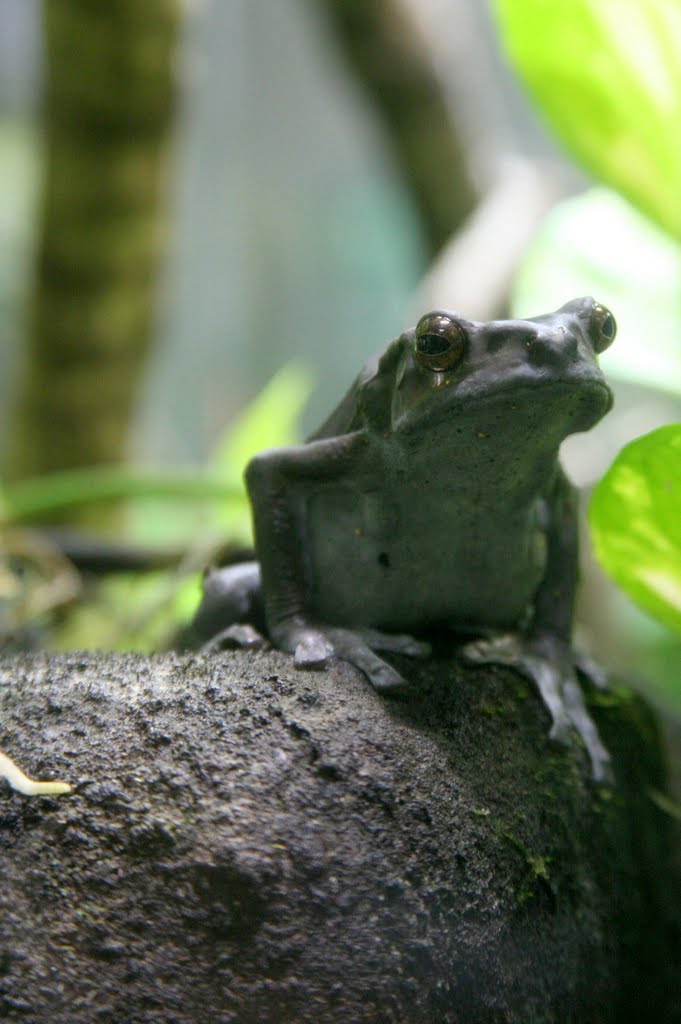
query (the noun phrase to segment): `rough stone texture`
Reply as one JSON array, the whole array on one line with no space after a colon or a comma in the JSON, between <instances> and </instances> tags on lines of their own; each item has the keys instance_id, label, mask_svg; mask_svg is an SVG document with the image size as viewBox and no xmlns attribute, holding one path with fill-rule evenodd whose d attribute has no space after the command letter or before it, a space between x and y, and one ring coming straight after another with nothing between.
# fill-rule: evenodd
<instances>
[{"instance_id":1,"label":"rough stone texture","mask_svg":"<svg viewBox=\"0 0 681 1024\"><path fill-rule=\"evenodd\" d=\"M27 799L5 790L0 793L0 1019L20 1024L201 1024L512 1022L630 1022L680 1020L678 971L679 847L673 821L652 798L666 786L655 717L637 697L610 694L594 711L614 758L619 785L613 792L592 787L583 753L552 747L540 702L517 675L508 670L467 668L444 656L419 664L395 660L415 680L415 694L400 701L381 698L347 665L322 673L296 672L289 657L275 652L194 657L83 654L0 659L1 747L35 777L53 772L76 785L72 797Z\"/></svg>"}]
</instances>

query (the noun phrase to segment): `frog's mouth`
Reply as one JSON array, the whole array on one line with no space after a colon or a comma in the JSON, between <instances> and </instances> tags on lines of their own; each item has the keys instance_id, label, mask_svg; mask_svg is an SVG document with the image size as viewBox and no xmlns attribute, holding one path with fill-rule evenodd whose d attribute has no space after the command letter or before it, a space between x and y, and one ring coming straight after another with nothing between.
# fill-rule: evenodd
<instances>
[{"instance_id":1,"label":"frog's mouth","mask_svg":"<svg viewBox=\"0 0 681 1024\"><path fill-rule=\"evenodd\" d=\"M481 409L497 407L501 410L527 411L528 416L541 418L544 422L565 419L573 422L571 433L590 429L613 407L613 393L600 374L586 373L578 375L541 381L532 376L525 380L521 373L513 381L501 386L497 393L486 396L482 393L476 402Z\"/></svg>"},{"instance_id":2,"label":"frog's mouth","mask_svg":"<svg viewBox=\"0 0 681 1024\"><path fill-rule=\"evenodd\" d=\"M456 420L473 425L487 425L488 430L509 429L513 420L529 431L536 429L562 439L570 434L590 430L612 407L614 395L597 367L583 366L576 372L559 376L524 372L526 368L521 366L490 387L488 380L476 380L476 374L455 382L443 380L421 400L414 402L407 408L393 410L393 429L404 433L448 423L454 425Z\"/></svg>"}]
</instances>

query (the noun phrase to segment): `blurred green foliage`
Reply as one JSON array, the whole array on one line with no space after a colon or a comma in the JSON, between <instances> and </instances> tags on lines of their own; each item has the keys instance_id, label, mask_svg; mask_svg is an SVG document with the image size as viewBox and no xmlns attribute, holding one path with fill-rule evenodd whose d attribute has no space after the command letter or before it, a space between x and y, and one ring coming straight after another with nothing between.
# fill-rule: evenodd
<instances>
[{"instance_id":1,"label":"blurred green foliage","mask_svg":"<svg viewBox=\"0 0 681 1024\"><path fill-rule=\"evenodd\" d=\"M159 473L115 465L68 470L6 484L0 494L2 501L2 520L7 523L19 522L36 517L45 517L63 510L100 502L127 500L173 499L185 501L212 499L243 504L243 489L235 482L224 480L217 474L167 472Z\"/></svg>"},{"instance_id":2,"label":"blurred green foliage","mask_svg":"<svg viewBox=\"0 0 681 1024\"><path fill-rule=\"evenodd\" d=\"M681 632L681 424L672 424L658 429L630 443L624 448L594 492L590 507L590 518L594 548L600 563L640 606L676 632Z\"/></svg>"},{"instance_id":3,"label":"blurred green foliage","mask_svg":"<svg viewBox=\"0 0 681 1024\"><path fill-rule=\"evenodd\" d=\"M681 5L678 0L522 0L494 0L503 42L512 63L550 125L580 164L622 194L677 240L681 240L681 132Z\"/></svg>"},{"instance_id":4,"label":"blurred green foliage","mask_svg":"<svg viewBox=\"0 0 681 1024\"><path fill-rule=\"evenodd\" d=\"M38 163L39 146L36 134L27 123L0 117L0 453L5 447L11 415L11 402L16 372L14 355L23 327L34 237L39 176Z\"/></svg>"},{"instance_id":5,"label":"blurred green foliage","mask_svg":"<svg viewBox=\"0 0 681 1024\"><path fill-rule=\"evenodd\" d=\"M554 216L524 271L515 305L522 305L539 290L545 300L550 266L561 268L552 280L589 280L598 286L598 298L612 305L625 332L611 358L623 377L681 393L681 290L679 286L681 221L681 0L494 0L500 33L509 58L554 132L582 166L629 201L662 230L657 233L602 190L586 200L574 200ZM597 556L605 569L634 601L672 629L681 630L681 425L671 425L626 446L596 490L589 516ZM589 285L567 291L593 291ZM622 297L623 319L619 311L617 295Z\"/></svg>"},{"instance_id":6,"label":"blurred green foliage","mask_svg":"<svg viewBox=\"0 0 681 1024\"><path fill-rule=\"evenodd\" d=\"M681 0L505 0L494 0L500 35L511 61L554 133L584 167L605 184L557 205L547 219L518 276L514 293L514 310L518 316L551 303L562 304L566 295L594 293L615 311L619 327L617 344L604 357L604 368L617 377L681 393L681 253L678 246L681 227Z\"/></svg>"},{"instance_id":7,"label":"blurred green foliage","mask_svg":"<svg viewBox=\"0 0 681 1024\"><path fill-rule=\"evenodd\" d=\"M553 212L517 281L515 312L522 316L571 295L593 291L616 311L620 327L618 342L603 359L608 372L681 393L679 254L676 242L681 236L681 59L681 0L495 0L500 36L517 71L560 140L588 171L639 209L637 214L615 193L602 188L566 203ZM310 386L303 372L286 367L223 436L207 465L197 475L106 467L15 483L0 495L0 522L6 530L33 515L85 502L117 499L125 504L126 537L148 543L176 540L186 546L187 559L176 571L148 574L145 583L118 578L107 581L67 620L55 642L62 645L154 647L178 615L188 614L197 599L196 565L227 536L242 544L250 541L250 516L240 474L252 452L295 441L297 419ZM626 448L600 486L591 513L591 525L603 565L634 599L670 626L678 624L674 605L681 554L681 537L668 523L681 521L681 502L678 485L681 452L659 431ZM656 538L647 561L642 538ZM623 480L630 482L623 515ZM662 553L667 568L660 572Z\"/></svg>"},{"instance_id":8,"label":"blurred green foliage","mask_svg":"<svg viewBox=\"0 0 681 1024\"><path fill-rule=\"evenodd\" d=\"M5 485L0 491L0 543L5 549L6 560L12 556L18 529L29 519L91 502L113 501L124 502L124 540L154 547L171 542L185 551L176 568L116 575L83 592L79 601L69 607L69 614L47 624L41 620L42 644L57 648L92 647L149 651L167 645L178 623L188 620L199 599L199 571L227 539L243 546L251 543L250 511L242 473L251 456L264 448L292 444L299 440L299 417L312 387L308 373L300 367L289 365L283 368L225 431L207 465L195 473L165 471L161 473L127 467L102 467L66 472ZM15 601L30 609L32 603L25 600L24 587L12 586ZM47 570L63 573L61 560L48 558ZM54 587L57 596L65 592L72 603L72 588ZM39 532L36 536L36 558L45 567L45 558L37 553ZM22 550L25 555L25 535L22 531ZM21 628L31 624L19 618ZM3 597L0 573L0 605Z\"/></svg>"}]
</instances>

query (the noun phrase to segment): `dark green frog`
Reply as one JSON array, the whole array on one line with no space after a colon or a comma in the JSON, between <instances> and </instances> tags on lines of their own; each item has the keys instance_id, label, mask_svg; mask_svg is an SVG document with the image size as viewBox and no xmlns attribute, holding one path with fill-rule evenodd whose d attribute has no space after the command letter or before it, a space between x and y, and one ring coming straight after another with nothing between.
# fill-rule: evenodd
<instances>
[{"instance_id":1,"label":"dark green frog","mask_svg":"<svg viewBox=\"0 0 681 1024\"><path fill-rule=\"evenodd\" d=\"M462 651L469 660L510 664L533 680L552 718L551 737L567 742L573 726L586 745L596 780L607 776L610 761L588 712L575 674L571 637L577 558L576 496L558 461L558 447L569 434L590 429L611 408L612 396L595 358L613 341L617 327L611 312L591 298L579 298L549 314L526 320L473 322L447 311L430 312L367 364L329 419L301 446L265 451L253 458L246 471L259 561L210 572L204 583L204 599L194 622L199 635L248 643L254 633L233 623L260 623L276 646L293 653L298 665L319 667L334 655L355 664L381 692L405 687L405 679L375 651L424 655L430 648L411 636L442 626L470 639Z\"/></svg>"}]
</instances>

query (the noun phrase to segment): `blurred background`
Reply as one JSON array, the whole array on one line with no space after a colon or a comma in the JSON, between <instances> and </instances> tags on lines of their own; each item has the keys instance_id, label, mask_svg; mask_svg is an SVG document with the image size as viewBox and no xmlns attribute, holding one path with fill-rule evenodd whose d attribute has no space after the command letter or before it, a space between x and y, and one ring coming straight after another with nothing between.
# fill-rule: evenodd
<instances>
[{"instance_id":1,"label":"blurred background","mask_svg":"<svg viewBox=\"0 0 681 1024\"><path fill-rule=\"evenodd\" d=\"M627 440L681 418L681 291L678 241L663 217L576 146L521 84L499 8L475 0L146 0L99 4L81 0L0 0L0 470L6 486L5 565L0 581L1 630L5 646L162 646L197 599L196 569L224 543L248 544L248 512L238 485L243 461L257 448L288 441L314 428L343 394L365 359L432 307L445 306L473 319L545 313L578 294L594 294L616 313L619 339L601 361L616 391L616 409L594 432L569 440L564 455L570 474L587 493ZM586 539L579 637L598 659L653 685L658 699L671 702L680 685L681 643L614 588L591 562ZM561 48L550 41L548 27L542 80L551 88L551 53L566 67L591 66L569 35ZM556 77L553 96L572 103L570 118L588 128L601 108ZM64 529L87 528L102 558L72 558ZM618 56L633 63L641 33L634 22ZM118 558L133 575L101 573ZM601 125L604 152L615 151ZM103 535L119 547L102 553ZM630 147L619 162L635 166Z\"/></svg>"}]
</instances>

